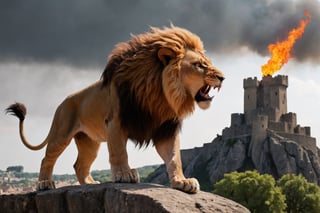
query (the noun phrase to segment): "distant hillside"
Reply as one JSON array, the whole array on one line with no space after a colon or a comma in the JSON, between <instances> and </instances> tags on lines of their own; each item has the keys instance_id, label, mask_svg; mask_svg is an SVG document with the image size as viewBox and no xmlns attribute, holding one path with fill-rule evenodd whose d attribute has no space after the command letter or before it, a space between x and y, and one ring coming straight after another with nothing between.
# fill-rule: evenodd
<instances>
[{"instance_id":1,"label":"distant hillside","mask_svg":"<svg viewBox=\"0 0 320 213\"><path fill-rule=\"evenodd\" d=\"M22 166L12 166L9 170L5 171L0 170L0 194L5 194L21 192L27 192L34 191L37 183L39 173L19 172L24 170ZM77 185L78 183L77 179L75 174L64 174L60 175L53 175L53 179L55 180L57 188L58 187L69 185ZM106 182L111 182L111 174L110 170L94 170L91 174L95 180L101 182L101 183ZM150 166L145 166L138 169L141 180L143 183L147 176L152 173L155 169L159 167L159 165L152 165ZM19 170L14 169L12 170L11 168L19 168Z\"/></svg>"}]
</instances>

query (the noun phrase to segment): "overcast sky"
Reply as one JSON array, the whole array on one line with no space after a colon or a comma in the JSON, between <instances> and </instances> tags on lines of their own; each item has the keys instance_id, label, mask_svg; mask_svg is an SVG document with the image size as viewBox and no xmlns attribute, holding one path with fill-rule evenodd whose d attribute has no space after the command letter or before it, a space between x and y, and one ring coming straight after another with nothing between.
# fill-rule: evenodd
<instances>
[{"instance_id":1,"label":"overcast sky","mask_svg":"<svg viewBox=\"0 0 320 213\"><path fill-rule=\"evenodd\" d=\"M267 49L268 45L286 37L289 30L299 25L299 20L304 18L304 10L308 10L311 16L311 21L304 34L294 47L294 56L278 74L289 75L288 100L288 111L297 113L298 123L302 126L310 126L312 136L316 137L319 146L320 130L319 111L320 103L320 45L320 2L315 0L167 0L160 1L138 0L113 1L109 0L72 0L68 1L58 0L52 1L30 0L0 1L0 110L0 151L0 170L12 165L23 165L26 171L38 172L41 160L45 150L31 151L23 146L18 135L18 119L4 114L4 108L16 101L25 103L28 113L25 123L25 133L32 144L39 144L46 137L56 108L66 96L100 79L108 55L116 43L130 39L130 34L138 34L148 31L150 26L163 27L171 23L186 28L200 36L213 63L225 73L226 77L222 90L216 95L211 108L205 111L197 109L193 115L185 121L182 131L182 148L192 148L209 142L226 127L230 126L231 112L243 113L243 78L256 76L261 79L260 67L270 58ZM140 150L134 148L133 144L128 143L130 164L134 167L153 164L157 164L162 162L152 147ZM77 155L73 141L59 159L55 168L55 173L73 173L72 167ZM107 147L104 143L92 169L109 169Z\"/></svg>"}]
</instances>

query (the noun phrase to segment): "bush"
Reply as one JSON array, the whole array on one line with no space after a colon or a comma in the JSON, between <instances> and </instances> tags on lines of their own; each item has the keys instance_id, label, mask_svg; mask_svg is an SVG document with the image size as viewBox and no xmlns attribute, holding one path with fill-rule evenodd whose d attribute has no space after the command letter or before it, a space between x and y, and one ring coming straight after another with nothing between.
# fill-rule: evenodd
<instances>
[{"instance_id":1,"label":"bush","mask_svg":"<svg viewBox=\"0 0 320 213\"><path fill-rule=\"evenodd\" d=\"M281 188L282 192L286 197L287 208L287 212L294 213L319 213L320 209L320 190L319 186L313 183L309 183L302 175L287 174L280 178L277 183Z\"/></svg>"},{"instance_id":2,"label":"bush","mask_svg":"<svg viewBox=\"0 0 320 213\"><path fill-rule=\"evenodd\" d=\"M286 207L285 200L285 196L281 192L280 188L276 186L274 178L270 175L262 175L255 171L247 171L242 173L234 172L229 174L225 174L224 178L218 182L214 186L215 188L214 193L230 199L241 204L246 207L252 212L260 212L258 213L270 212L274 213L279 212L284 212Z\"/></svg>"}]
</instances>

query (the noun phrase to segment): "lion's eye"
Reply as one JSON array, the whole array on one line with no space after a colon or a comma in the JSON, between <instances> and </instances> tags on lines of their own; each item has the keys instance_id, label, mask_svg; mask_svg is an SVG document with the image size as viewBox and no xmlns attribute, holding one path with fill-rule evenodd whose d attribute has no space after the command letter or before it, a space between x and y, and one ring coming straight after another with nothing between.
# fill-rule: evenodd
<instances>
[{"instance_id":1,"label":"lion's eye","mask_svg":"<svg viewBox=\"0 0 320 213\"><path fill-rule=\"evenodd\" d=\"M195 61L194 66L198 68L203 69L207 68L207 66L199 62L196 62Z\"/></svg>"}]
</instances>

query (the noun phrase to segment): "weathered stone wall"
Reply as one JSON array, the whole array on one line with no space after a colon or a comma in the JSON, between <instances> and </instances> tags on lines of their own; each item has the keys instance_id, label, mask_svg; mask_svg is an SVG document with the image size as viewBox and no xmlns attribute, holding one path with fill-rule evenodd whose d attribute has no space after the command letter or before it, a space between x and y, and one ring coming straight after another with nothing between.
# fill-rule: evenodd
<instances>
[{"instance_id":1,"label":"weathered stone wall","mask_svg":"<svg viewBox=\"0 0 320 213\"><path fill-rule=\"evenodd\" d=\"M317 152L316 139L312 137L307 136L305 135L293 134L282 132L275 132L279 135L285 138L290 138L291 140L296 141L302 146L306 149L312 151L315 155Z\"/></svg>"},{"instance_id":2,"label":"weathered stone wall","mask_svg":"<svg viewBox=\"0 0 320 213\"><path fill-rule=\"evenodd\" d=\"M35 192L26 194L10 195L0 195L0 212L11 213L18 213L22 212L35 213L41 212L50 213L62 213L66 212L75 213L101 212L116 213L146 213L150 212L154 213L171 212L177 213L202 212L226 212L249 213L249 211L241 205L229 200L211 193L201 192L194 194L189 194L163 186L154 184L123 184L105 183L105 184L78 186L71 186L43 192Z\"/></svg>"}]
</instances>

